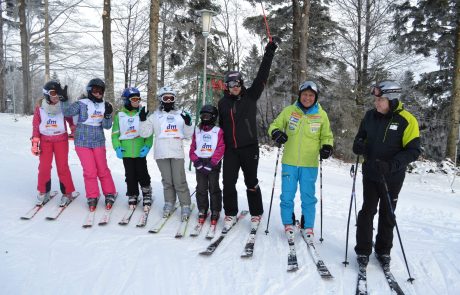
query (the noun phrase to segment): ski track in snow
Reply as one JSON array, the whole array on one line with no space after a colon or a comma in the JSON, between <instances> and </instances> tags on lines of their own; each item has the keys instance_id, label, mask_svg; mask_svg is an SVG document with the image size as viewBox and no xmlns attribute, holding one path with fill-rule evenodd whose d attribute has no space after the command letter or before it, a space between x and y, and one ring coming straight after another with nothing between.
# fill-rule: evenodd
<instances>
[{"instance_id":1,"label":"ski track in snow","mask_svg":"<svg viewBox=\"0 0 460 295\"><path fill-rule=\"evenodd\" d=\"M280 171L278 172L270 221L269 234L265 234L277 151L261 148L259 176L263 196L265 213L256 237L254 256L248 259L239 258L250 231L250 215L240 221L230 232L213 255L206 257L199 255L211 242L205 238L209 220L198 237L190 238L189 233L197 219L197 210L193 211L186 235L181 239L173 238L179 225L179 208L158 234L151 234L147 232L161 217L163 198L161 177L151 152L148 156L148 165L155 199L145 228L135 228L143 210L139 207L126 227L118 225L128 206L125 194L124 171L122 161L117 159L110 143L110 131L106 132L108 162L119 193L109 225L101 226L97 224L103 213L104 198L100 198L93 228L84 229L81 226L87 213L87 207L81 165L70 142L69 163L76 188L81 194L55 222L44 219L59 203L60 193L31 220L20 220L19 217L32 207L35 201L38 161L30 152L31 117L19 117L16 123L11 115L0 114L0 121L3 127L0 134L0 180L0 209L2 220L0 227L0 288L2 294L270 294L354 294L358 269L354 251L356 227L354 205L351 213L348 251L348 266L344 268L346 227L351 194L352 179L349 175L351 164L332 159L323 162L323 243L319 243L320 233L320 208L319 177L317 185L317 211L315 229L316 248L335 279L327 281L320 278L306 245L298 231L295 238L299 270L293 273L286 272L288 247L279 213ZM450 186L453 177L448 175L427 173L422 175L408 174L399 198L396 216L411 274L415 280L413 284L407 283L408 275L396 231L391 266L393 274L406 294L460 294L460 213L460 177L455 180L452 194ZM367 271L369 295L389 294L390 290L378 262L372 254ZM246 189L241 173L237 186L240 210L247 209ZM362 203L362 181L360 168L356 183L356 198L358 212ZM194 171L186 171L189 188L192 193L196 184ZM59 190L55 166L53 162L52 190ZM215 236L219 237L223 224L223 212ZM300 219L300 203L297 195L295 212ZM185 149L187 154L190 142L186 142Z\"/></svg>"}]
</instances>

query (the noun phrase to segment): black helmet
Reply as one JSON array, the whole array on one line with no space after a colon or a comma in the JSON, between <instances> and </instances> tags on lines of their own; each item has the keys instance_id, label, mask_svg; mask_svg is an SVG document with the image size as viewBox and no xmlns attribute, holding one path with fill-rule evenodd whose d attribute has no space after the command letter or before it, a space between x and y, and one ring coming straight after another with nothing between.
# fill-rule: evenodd
<instances>
[{"instance_id":1,"label":"black helmet","mask_svg":"<svg viewBox=\"0 0 460 295\"><path fill-rule=\"evenodd\" d=\"M200 118L202 123L208 125L215 124L216 121L218 116L218 109L214 106L209 104L203 106L200 111ZM210 116L208 115L206 114L210 114Z\"/></svg>"},{"instance_id":2,"label":"black helmet","mask_svg":"<svg viewBox=\"0 0 460 295\"><path fill-rule=\"evenodd\" d=\"M54 90L56 93L56 95L59 95L61 90L61 85L59 81L55 80L50 80L45 84L43 88L43 93L45 98L49 103L50 101L50 90Z\"/></svg>"},{"instance_id":3,"label":"black helmet","mask_svg":"<svg viewBox=\"0 0 460 295\"><path fill-rule=\"evenodd\" d=\"M96 86L102 88L103 94L105 91L105 84L101 79L97 78L92 78L88 83L86 88L87 92L88 98L93 101L101 102L102 100L95 97L92 94L93 87Z\"/></svg>"},{"instance_id":4,"label":"black helmet","mask_svg":"<svg viewBox=\"0 0 460 295\"><path fill-rule=\"evenodd\" d=\"M241 85L245 84L244 83L243 78L241 72L237 71L229 71L225 74L224 81L227 87L227 83L231 81L240 81Z\"/></svg>"}]
</instances>

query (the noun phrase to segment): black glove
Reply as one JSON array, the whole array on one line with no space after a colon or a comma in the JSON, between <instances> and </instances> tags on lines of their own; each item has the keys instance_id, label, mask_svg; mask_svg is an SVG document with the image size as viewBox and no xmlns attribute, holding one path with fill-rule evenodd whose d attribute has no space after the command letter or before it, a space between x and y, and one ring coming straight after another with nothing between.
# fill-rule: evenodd
<instances>
[{"instance_id":1,"label":"black glove","mask_svg":"<svg viewBox=\"0 0 460 295\"><path fill-rule=\"evenodd\" d=\"M319 152L320 152L320 159L325 159L329 158L332 154L333 150L333 147L331 145L327 145L327 144L322 146Z\"/></svg>"},{"instance_id":2,"label":"black glove","mask_svg":"<svg viewBox=\"0 0 460 295\"><path fill-rule=\"evenodd\" d=\"M377 169L382 175L386 175L390 174L391 168L391 164L388 162L377 159L375 161L375 165Z\"/></svg>"},{"instance_id":3,"label":"black glove","mask_svg":"<svg viewBox=\"0 0 460 295\"><path fill-rule=\"evenodd\" d=\"M204 166L202 161L199 159L194 162L194 167L197 169L195 170L200 170Z\"/></svg>"},{"instance_id":4,"label":"black glove","mask_svg":"<svg viewBox=\"0 0 460 295\"><path fill-rule=\"evenodd\" d=\"M276 52L274 51L276 50L278 46L275 42L271 41L266 45L265 50L266 51Z\"/></svg>"},{"instance_id":5,"label":"black glove","mask_svg":"<svg viewBox=\"0 0 460 295\"><path fill-rule=\"evenodd\" d=\"M367 150L367 146L364 139L362 138L360 138L355 141L354 140L353 148L353 152L357 155L362 155L366 154Z\"/></svg>"},{"instance_id":6,"label":"black glove","mask_svg":"<svg viewBox=\"0 0 460 295\"><path fill-rule=\"evenodd\" d=\"M181 113L181 117L182 117L184 121L187 126L191 126L191 122L192 118L191 117L188 113L183 112Z\"/></svg>"},{"instance_id":7,"label":"black glove","mask_svg":"<svg viewBox=\"0 0 460 295\"><path fill-rule=\"evenodd\" d=\"M148 113L150 112L148 110L146 113L145 109L145 105L144 107L142 107L139 113L140 122L141 121L146 121Z\"/></svg>"},{"instance_id":8,"label":"black glove","mask_svg":"<svg viewBox=\"0 0 460 295\"><path fill-rule=\"evenodd\" d=\"M277 142L279 144L283 144L287 142L288 138L287 134L282 131L278 130L280 129L276 129L272 131L271 135L273 140Z\"/></svg>"},{"instance_id":9,"label":"black glove","mask_svg":"<svg viewBox=\"0 0 460 295\"><path fill-rule=\"evenodd\" d=\"M68 87L66 84L63 90L62 87L59 89L59 93L58 93L60 101L64 102L68 100L68 96L67 91Z\"/></svg>"},{"instance_id":10,"label":"black glove","mask_svg":"<svg viewBox=\"0 0 460 295\"><path fill-rule=\"evenodd\" d=\"M112 111L113 113L113 108L111 104L109 102L105 101L105 107L104 118L106 119L110 119L111 117Z\"/></svg>"}]
</instances>

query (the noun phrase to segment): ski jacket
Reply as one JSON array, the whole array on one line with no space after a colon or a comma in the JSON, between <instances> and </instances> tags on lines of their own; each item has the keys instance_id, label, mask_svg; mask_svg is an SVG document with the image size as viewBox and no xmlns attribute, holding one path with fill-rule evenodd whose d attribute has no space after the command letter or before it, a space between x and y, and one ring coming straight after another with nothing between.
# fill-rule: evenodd
<instances>
[{"instance_id":1,"label":"ski jacket","mask_svg":"<svg viewBox=\"0 0 460 295\"><path fill-rule=\"evenodd\" d=\"M42 122L42 118L41 113L46 112L50 115L58 115L62 114L61 106L59 101L56 107L52 109L48 109L48 106L45 99L40 99L35 108L33 117L32 130L32 137L38 137L42 141L50 142L54 142L67 141L68 139L67 126L66 121L72 129L74 125L73 118L68 116L64 118L64 126L65 132L57 135L45 135L40 133L40 125Z\"/></svg>"},{"instance_id":2,"label":"ski jacket","mask_svg":"<svg viewBox=\"0 0 460 295\"><path fill-rule=\"evenodd\" d=\"M405 176L405 171L408 164L416 160L421 153L419 129L417 119L410 113L403 108L403 104L399 101L395 101L387 114L382 114L373 109L367 111L360 124L360 126L354 142L353 151L359 139L363 139L366 145L366 151L364 155L363 170L363 177L375 181L382 182L382 177L376 167L375 160L378 159L390 163L390 175L385 176L387 182L403 181Z\"/></svg>"},{"instance_id":3,"label":"ski jacket","mask_svg":"<svg viewBox=\"0 0 460 295\"><path fill-rule=\"evenodd\" d=\"M271 124L268 131L269 136L276 128L287 133L288 139L284 146L282 162L284 164L301 167L318 167L319 153L320 148L325 144L333 146L333 135L330 127L330 123L327 114L318 103L305 111L300 108L297 102L284 109Z\"/></svg>"},{"instance_id":4,"label":"ski jacket","mask_svg":"<svg viewBox=\"0 0 460 295\"><path fill-rule=\"evenodd\" d=\"M71 104L67 101L61 103L64 116L78 116L77 123L77 127L75 132L74 143L76 147L85 147L90 148L105 147L105 137L103 129L110 129L112 125L112 118L104 118L103 114L105 107L104 100L100 103L93 102L86 98L83 98ZM102 115L102 119L99 124L91 123L92 125L84 123L89 120L88 107L89 104L93 104L92 107L100 109L99 115Z\"/></svg>"},{"instance_id":5,"label":"ski jacket","mask_svg":"<svg viewBox=\"0 0 460 295\"><path fill-rule=\"evenodd\" d=\"M171 110L169 113L162 110L157 110L148 117L146 121L140 122L139 131L141 137L146 138L154 134L155 138L154 143L154 159L167 159L172 158L181 159L185 158L183 146L183 139L192 137L194 126L187 126L181 116L181 110ZM171 126L164 126L168 122L174 122L172 124L175 135L171 136L173 132L168 133L167 129Z\"/></svg>"},{"instance_id":6,"label":"ski jacket","mask_svg":"<svg viewBox=\"0 0 460 295\"><path fill-rule=\"evenodd\" d=\"M232 95L226 90L224 96L218 101L219 119L219 126L223 129L226 148L239 148L254 144L258 144L256 116L257 114L257 101L260 97L263 91L268 78L272 62L274 55L274 51L267 49L264 55L259 69L257 75L252 84L249 88L242 87L240 95L236 96Z\"/></svg>"},{"instance_id":7,"label":"ski jacket","mask_svg":"<svg viewBox=\"0 0 460 295\"><path fill-rule=\"evenodd\" d=\"M217 166L222 159L224 155L225 149L224 137L222 129L218 127L205 125L201 130L197 127L196 127L192 137L192 142L190 147L189 156L191 161L194 162L200 159L195 152L197 148L196 139L196 134L201 131L208 132L212 132L213 130L217 130L217 144L213 154L209 159L211 164L213 167Z\"/></svg>"},{"instance_id":8,"label":"ski jacket","mask_svg":"<svg viewBox=\"0 0 460 295\"><path fill-rule=\"evenodd\" d=\"M139 121L134 120L133 125L133 131L137 132L134 138L127 139L123 139L120 133L120 115L124 115L130 119L138 118L138 109L129 110L124 107L114 116L114 119L111 138L112 138L112 145L115 150L120 147L124 150L123 157L128 158L135 158L139 157L141 149L145 146L152 147L153 143L153 135L146 138L141 137L139 134Z\"/></svg>"}]
</instances>

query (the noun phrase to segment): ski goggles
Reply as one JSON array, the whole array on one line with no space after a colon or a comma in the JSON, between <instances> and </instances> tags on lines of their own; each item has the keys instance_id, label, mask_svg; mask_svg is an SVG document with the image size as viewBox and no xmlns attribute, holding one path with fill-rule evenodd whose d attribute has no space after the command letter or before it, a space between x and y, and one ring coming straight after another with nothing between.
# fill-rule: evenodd
<instances>
[{"instance_id":1,"label":"ski goggles","mask_svg":"<svg viewBox=\"0 0 460 295\"><path fill-rule=\"evenodd\" d=\"M379 87L374 85L374 86L371 87L371 89L370 94L378 97L381 97L383 93L382 94L382 89Z\"/></svg>"},{"instance_id":2,"label":"ski goggles","mask_svg":"<svg viewBox=\"0 0 460 295\"><path fill-rule=\"evenodd\" d=\"M161 97L161 101L165 103L169 103L168 102L170 103L175 101L175 96L171 95L164 95Z\"/></svg>"},{"instance_id":3,"label":"ski goggles","mask_svg":"<svg viewBox=\"0 0 460 295\"><path fill-rule=\"evenodd\" d=\"M200 119L203 121L210 121L213 117L214 116L210 113L207 113L205 112L200 114Z\"/></svg>"},{"instance_id":4,"label":"ski goggles","mask_svg":"<svg viewBox=\"0 0 460 295\"><path fill-rule=\"evenodd\" d=\"M318 93L318 87L315 82L309 81L304 81L299 88L300 93L301 92L309 89L315 92L316 93Z\"/></svg>"},{"instance_id":5,"label":"ski goggles","mask_svg":"<svg viewBox=\"0 0 460 295\"><path fill-rule=\"evenodd\" d=\"M104 93L104 89L101 87L97 86L93 86L91 90L91 93L96 94L103 95Z\"/></svg>"},{"instance_id":6,"label":"ski goggles","mask_svg":"<svg viewBox=\"0 0 460 295\"><path fill-rule=\"evenodd\" d=\"M228 88L241 87L241 85L240 81L236 80L237 81L230 81L226 83L226 84Z\"/></svg>"},{"instance_id":7,"label":"ski goggles","mask_svg":"<svg viewBox=\"0 0 460 295\"><path fill-rule=\"evenodd\" d=\"M57 91L53 89L49 90L47 90L43 89L43 94L48 95L52 97L57 96Z\"/></svg>"},{"instance_id":8,"label":"ski goggles","mask_svg":"<svg viewBox=\"0 0 460 295\"><path fill-rule=\"evenodd\" d=\"M129 97L129 101L132 102L140 102L141 100L141 98L136 96L132 96L134 97Z\"/></svg>"},{"instance_id":9,"label":"ski goggles","mask_svg":"<svg viewBox=\"0 0 460 295\"><path fill-rule=\"evenodd\" d=\"M371 95L373 95L377 97L384 97L389 99L390 100L397 99L400 97L401 93L401 89L388 89L382 90L382 88L374 85L371 89Z\"/></svg>"}]
</instances>

